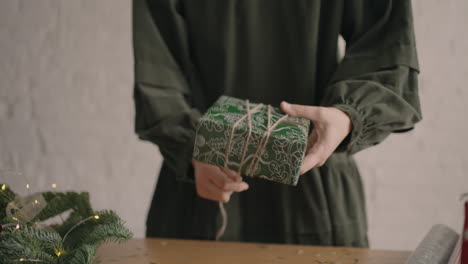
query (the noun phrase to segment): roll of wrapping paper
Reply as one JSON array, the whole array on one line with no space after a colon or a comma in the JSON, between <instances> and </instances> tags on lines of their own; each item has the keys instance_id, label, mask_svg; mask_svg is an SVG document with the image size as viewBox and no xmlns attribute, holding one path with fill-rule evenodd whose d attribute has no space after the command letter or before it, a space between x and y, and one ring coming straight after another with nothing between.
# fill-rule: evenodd
<instances>
[{"instance_id":1,"label":"roll of wrapping paper","mask_svg":"<svg viewBox=\"0 0 468 264\"><path fill-rule=\"evenodd\" d=\"M465 219L463 228L459 239L452 253L450 260L449 260L448 264L464 264L462 263L468 264L468 250L467 245L468 247L467 239L468 241L468 200L465 200L466 199L468 198L468 193L464 193L461 197L462 202L464 199L464 219ZM465 252L464 255L462 255L463 250ZM462 256L465 259L463 260L462 261Z\"/></svg>"},{"instance_id":2,"label":"roll of wrapping paper","mask_svg":"<svg viewBox=\"0 0 468 264\"><path fill-rule=\"evenodd\" d=\"M464 210L465 208L465 218L463 231L462 236L462 247L461 260L461 264L468 264L468 199L465 203Z\"/></svg>"},{"instance_id":3,"label":"roll of wrapping paper","mask_svg":"<svg viewBox=\"0 0 468 264\"><path fill-rule=\"evenodd\" d=\"M447 226L438 224L432 227L428 234L424 238L413 253L410 256L407 261L407 264L447 264L458 240L459 236L457 233Z\"/></svg>"}]
</instances>

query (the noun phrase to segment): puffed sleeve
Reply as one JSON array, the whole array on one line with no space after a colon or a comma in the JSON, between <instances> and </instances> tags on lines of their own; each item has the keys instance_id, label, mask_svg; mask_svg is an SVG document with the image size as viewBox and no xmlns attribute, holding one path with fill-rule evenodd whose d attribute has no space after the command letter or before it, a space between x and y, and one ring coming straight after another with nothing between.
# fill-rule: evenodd
<instances>
[{"instance_id":1,"label":"puffed sleeve","mask_svg":"<svg viewBox=\"0 0 468 264\"><path fill-rule=\"evenodd\" d=\"M177 179L191 181L187 174L191 167L190 163L192 155L196 124L201 114L193 105L194 95L193 86L195 86L191 64L188 53L186 30L183 17L179 11L180 7L178 1L170 0L149 1L145 0L133 0L133 37L135 77L134 90L134 98L136 114L135 121L135 130L140 139L152 142L158 146L166 164L170 168Z\"/></svg>"},{"instance_id":2,"label":"puffed sleeve","mask_svg":"<svg viewBox=\"0 0 468 264\"><path fill-rule=\"evenodd\" d=\"M344 4L341 34L346 42L346 53L326 90L321 104L338 108L348 114L353 124L353 129L348 137L337 150L352 154L370 146L378 144L393 132L402 132L410 130L422 118L419 101L417 77L419 70L415 41L411 5L410 0L344 0Z\"/></svg>"}]
</instances>

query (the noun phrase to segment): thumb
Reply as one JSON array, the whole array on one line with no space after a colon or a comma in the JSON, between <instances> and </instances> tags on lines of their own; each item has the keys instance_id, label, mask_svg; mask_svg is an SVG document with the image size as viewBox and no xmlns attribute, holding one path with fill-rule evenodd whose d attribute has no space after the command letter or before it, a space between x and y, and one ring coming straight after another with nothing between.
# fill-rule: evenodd
<instances>
[{"instance_id":1,"label":"thumb","mask_svg":"<svg viewBox=\"0 0 468 264\"><path fill-rule=\"evenodd\" d=\"M320 107L294 104L286 103L288 102L282 101L280 105L281 110L290 116L299 117L305 118L310 120L313 121L317 120L319 115Z\"/></svg>"}]
</instances>

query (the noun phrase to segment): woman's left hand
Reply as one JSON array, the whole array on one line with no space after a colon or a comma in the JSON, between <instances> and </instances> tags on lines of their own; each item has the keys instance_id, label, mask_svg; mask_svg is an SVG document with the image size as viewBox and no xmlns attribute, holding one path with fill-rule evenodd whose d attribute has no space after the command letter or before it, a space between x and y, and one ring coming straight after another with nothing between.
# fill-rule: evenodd
<instances>
[{"instance_id":1,"label":"woman's left hand","mask_svg":"<svg viewBox=\"0 0 468 264\"><path fill-rule=\"evenodd\" d=\"M300 172L301 175L313 168L322 166L339 145L346 137L350 132L352 128L352 123L347 114L336 108L330 107L322 107L290 104L283 101L281 104L282 111L291 116L306 118L313 122L313 129L308 139L308 144L306 152Z\"/></svg>"}]
</instances>

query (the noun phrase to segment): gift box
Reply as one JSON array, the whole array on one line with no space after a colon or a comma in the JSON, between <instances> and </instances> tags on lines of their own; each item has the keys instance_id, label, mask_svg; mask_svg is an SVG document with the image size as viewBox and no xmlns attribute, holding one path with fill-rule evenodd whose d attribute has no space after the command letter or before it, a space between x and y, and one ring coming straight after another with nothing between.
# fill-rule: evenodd
<instances>
[{"instance_id":1,"label":"gift box","mask_svg":"<svg viewBox=\"0 0 468 264\"><path fill-rule=\"evenodd\" d=\"M302 163L306 150L310 121L306 119L284 115L278 108L268 105L253 103L248 101L226 96L221 96L207 111L200 119L197 127L193 159L202 162L231 169L243 176L262 178L286 184L293 185L297 184Z\"/></svg>"}]
</instances>

